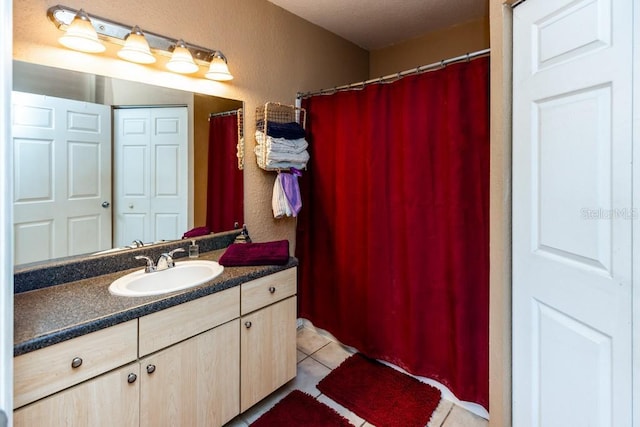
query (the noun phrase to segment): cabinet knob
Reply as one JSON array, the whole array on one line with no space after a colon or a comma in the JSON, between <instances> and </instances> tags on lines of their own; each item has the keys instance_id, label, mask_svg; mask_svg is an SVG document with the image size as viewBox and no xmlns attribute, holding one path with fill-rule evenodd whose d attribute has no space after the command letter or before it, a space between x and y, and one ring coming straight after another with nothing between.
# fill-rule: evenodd
<instances>
[{"instance_id":1,"label":"cabinet knob","mask_svg":"<svg viewBox=\"0 0 640 427\"><path fill-rule=\"evenodd\" d=\"M148 374L152 374L156 370L156 366L152 364L148 364L150 365L147 365L146 370Z\"/></svg>"},{"instance_id":2,"label":"cabinet knob","mask_svg":"<svg viewBox=\"0 0 640 427\"><path fill-rule=\"evenodd\" d=\"M275 293L276 289L275 287L271 286L270 288L269 286L269 291L271 294Z\"/></svg>"},{"instance_id":3,"label":"cabinet knob","mask_svg":"<svg viewBox=\"0 0 640 427\"><path fill-rule=\"evenodd\" d=\"M245 326L247 329L251 327L252 326L252 322L250 321L246 321L245 324Z\"/></svg>"},{"instance_id":4,"label":"cabinet knob","mask_svg":"<svg viewBox=\"0 0 640 427\"><path fill-rule=\"evenodd\" d=\"M134 373L130 373L127 378L127 382L131 384L132 383L134 383L137 379L137 375Z\"/></svg>"},{"instance_id":5,"label":"cabinet knob","mask_svg":"<svg viewBox=\"0 0 640 427\"><path fill-rule=\"evenodd\" d=\"M71 363L71 367L75 369L81 366L83 362L82 358L78 357L74 357Z\"/></svg>"}]
</instances>

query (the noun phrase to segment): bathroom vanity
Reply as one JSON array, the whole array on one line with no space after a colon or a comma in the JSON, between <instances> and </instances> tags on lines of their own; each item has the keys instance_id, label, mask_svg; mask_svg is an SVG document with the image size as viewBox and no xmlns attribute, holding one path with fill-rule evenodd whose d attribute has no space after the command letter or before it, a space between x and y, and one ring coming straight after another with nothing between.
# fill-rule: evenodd
<instances>
[{"instance_id":1,"label":"bathroom vanity","mask_svg":"<svg viewBox=\"0 0 640 427\"><path fill-rule=\"evenodd\" d=\"M256 403L296 376L296 281L297 261L293 257L286 266L227 267L222 274L210 282L186 290L153 297L132 298L110 295L107 289L112 280L134 270L126 270L23 293L16 294L16 344L14 348L14 422L16 426L46 425L191 426L221 426ZM224 250L219 249L202 254L201 259L217 260ZM189 262L182 258L175 262Z\"/></svg>"}]
</instances>

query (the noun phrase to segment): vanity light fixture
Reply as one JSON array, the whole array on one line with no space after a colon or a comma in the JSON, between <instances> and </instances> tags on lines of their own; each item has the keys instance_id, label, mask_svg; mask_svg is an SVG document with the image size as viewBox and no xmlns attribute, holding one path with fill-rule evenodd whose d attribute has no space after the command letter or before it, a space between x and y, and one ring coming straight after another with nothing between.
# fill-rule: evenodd
<instances>
[{"instance_id":1,"label":"vanity light fixture","mask_svg":"<svg viewBox=\"0 0 640 427\"><path fill-rule=\"evenodd\" d=\"M177 73L186 74L190 74L198 71L199 67L194 61L193 57L186 46L183 40L179 40L175 45L171 59L166 65L169 70Z\"/></svg>"},{"instance_id":2,"label":"vanity light fixture","mask_svg":"<svg viewBox=\"0 0 640 427\"><path fill-rule=\"evenodd\" d=\"M167 68L175 72L188 74L197 72L202 65L208 67L205 77L214 80L227 81L233 78L229 71L226 58L220 51L206 48L147 31L143 33L138 26L134 27L85 13L82 9L80 11L60 5L48 8L47 15L57 28L66 32L60 41L66 46L73 49L96 53L105 51L104 41L123 46L118 53L119 57L126 60L145 64L155 62L158 56L164 56L171 59L167 62ZM85 43L93 47L93 51L89 46L82 49L61 41L72 36L85 40L93 40ZM81 36L76 36L76 30L71 31L77 20L82 21L83 31Z\"/></svg>"},{"instance_id":3,"label":"vanity light fixture","mask_svg":"<svg viewBox=\"0 0 640 427\"><path fill-rule=\"evenodd\" d=\"M226 58L221 52L217 51L213 54L208 71L205 75L206 78L213 80L222 81L226 81L234 79L230 72L227 63Z\"/></svg>"},{"instance_id":4,"label":"vanity light fixture","mask_svg":"<svg viewBox=\"0 0 640 427\"><path fill-rule=\"evenodd\" d=\"M91 53L98 53L103 52L107 49L98 38L97 33L92 24L88 16L81 8L74 16L64 35L59 38L59 42L66 47L74 50Z\"/></svg>"},{"instance_id":5,"label":"vanity light fixture","mask_svg":"<svg viewBox=\"0 0 640 427\"><path fill-rule=\"evenodd\" d=\"M118 56L123 59L131 62L145 64L150 64L156 62L156 58L151 54L149 45L145 38L145 37L138 25L135 25L125 40L125 45L118 52Z\"/></svg>"}]
</instances>

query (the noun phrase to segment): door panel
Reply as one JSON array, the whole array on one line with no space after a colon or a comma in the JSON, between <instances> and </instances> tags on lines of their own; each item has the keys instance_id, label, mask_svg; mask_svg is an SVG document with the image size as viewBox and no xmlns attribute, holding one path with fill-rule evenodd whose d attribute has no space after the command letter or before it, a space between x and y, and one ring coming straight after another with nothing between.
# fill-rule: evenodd
<instances>
[{"instance_id":1,"label":"door panel","mask_svg":"<svg viewBox=\"0 0 640 427\"><path fill-rule=\"evenodd\" d=\"M533 33L532 42L534 46L532 52L536 53L536 59L533 64L533 70L537 71L561 62L571 60L591 51L609 46L611 39L611 2L606 0L561 2L556 6L549 3L535 6L539 9L539 19L534 22L532 26Z\"/></svg>"},{"instance_id":2,"label":"door panel","mask_svg":"<svg viewBox=\"0 0 640 427\"><path fill-rule=\"evenodd\" d=\"M601 269L608 276L611 264L611 229L606 221L589 220L588 216L611 211L612 206L611 191L612 179L611 148L611 86L582 89L575 93L566 93L552 98L536 101L533 105L531 122L536 129L532 131L532 147L536 169L534 179L539 186L533 188L535 217L532 225L537 232L534 236L534 249L542 254L562 258L562 262L571 262Z\"/></svg>"},{"instance_id":3,"label":"door panel","mask_svg":"<svg viewBox=\"0 0 640 427\"><path fill-rule=\"evenodd\" d=\"M155 154L152 171L154 177L153 194L150 208L156 231L156 240L179 239L187 229L187 164L188 121L186 108L163 108L151 110L153 137L152 143Z\"/></svg>"},{"instance_id":4,"label":"door panel","mask_svg":"<svg viewBox=\"0 0 640 427\"><path fill-rule=\"evenodd\" d=\"M240 346L241 350L240 359L241 384L240 411L243 412L296 376L295 348L296 332L295 328L296 308L296 297L291 297L241 317Z\"/></svg>"},{"instance_id":5,"label":"door panel","mask_svg":"<svg viewBox=\"0 0 640 427\"><path fill-rule=\"evenodd\" d=\"M186 107L173 107L169 108L142 108L118 109L114 111L116 132L115 146L116 196L114 201L116 214L115 226L116 230L114 246L123 246L139 239L145 242L179 239L187 228L187 166L188 124Z\"/></svg>"},{"instance_id":6,"label":"door panel","mask_svg":"<svg viewBox=\"0 0 640 427\"><path fill-rule=\"evenodd\" d=\"M32 404L22 407L14 412L14 426L19 427L48 426L64 426L79 427L83 426L100 427L118 426L123 427L136 427L140 426L139 407L140 380L129 384L128 377L131 373L140 376L139 364L131 364L92 379L47 397Z\"/></svg>"},{"instance_id":7,"label":"door panel","mask_svg":"<svg viewBox=\"0 0 640 427\"><path fill-rule=\"evenodd\" d=\"M514 9L513 178L513 424L519 426L631 426L632 337L631 332L631 236L632 226L631 133L631 1L594 0L576 1L529 0Z\"/></svg>"},{"instance_id":8,"label":"door panel","mask_svg":"<svg viewBox=\"0 0 640 427\"><path fill-rule=\"evenodd\" d=\"M239 320L236 319L151 355L141 360L142 376L140 383L140 425L153 427L170 426L218 427L224 424L239 414L239 349ZM150 374L147 366L154 366Z\"/></svg>"},{"instance_id":9,"label":"door panel","mask_svg":"<svg viewBox=\"0 0 640 427\"><path fill-rule=\"evenodd\" d=\"M106 106L14 91L13 99L14 201L15 262L19 264L104 250L111 247L111 209L102 207L102 203L111 201L111 141L110 108ZM87 235L98 236L90 241L86 240Z\"/></svg>"}]
</instances>

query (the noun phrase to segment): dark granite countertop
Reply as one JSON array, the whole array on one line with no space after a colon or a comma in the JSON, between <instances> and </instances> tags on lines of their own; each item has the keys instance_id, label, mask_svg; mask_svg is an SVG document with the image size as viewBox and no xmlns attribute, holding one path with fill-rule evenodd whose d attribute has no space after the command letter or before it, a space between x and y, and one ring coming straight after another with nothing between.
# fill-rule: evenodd
<instances>
[{"instance_id":1,"label":"dark granite countertop","mask_svg":"<svg viewBox=\"0 0 640 427\"><path fill-rule=\"evenodd\" d=\"M288 264L280 266L225 267L223 273L210 282L191 288L162 295L142 297L125 297L111 295L108 290L109 285L117 278L140 269L139 267L34 290L14 294L14 357L23 354L152 313L173 306L233 287L245 282L299 265L297 259L291 257ZM217 261L224 252L224 248L200 254L200 259ZM182 258L175 262L189 262Z\"/></svg>"}]
</instances>

